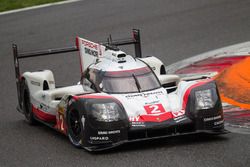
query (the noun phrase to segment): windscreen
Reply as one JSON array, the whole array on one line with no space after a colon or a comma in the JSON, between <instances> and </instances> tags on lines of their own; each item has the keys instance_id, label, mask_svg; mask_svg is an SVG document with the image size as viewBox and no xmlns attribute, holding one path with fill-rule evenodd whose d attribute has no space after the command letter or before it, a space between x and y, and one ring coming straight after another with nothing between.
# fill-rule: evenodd
<instances>
[{"instance_id":1,"label":"windscreen","mask_svg":"<svg viewBox=\"0 0 250 167\"><path fill-rule=\"evenodd\" d=\"M100 85L99 84L100 88L103 92L112 93L133 93L147 91L159 88L160 84L156 77L151 70L147 67L139 69L127 71L115 72L106 72L104 76Z\"/></svg>"}]
</instances>

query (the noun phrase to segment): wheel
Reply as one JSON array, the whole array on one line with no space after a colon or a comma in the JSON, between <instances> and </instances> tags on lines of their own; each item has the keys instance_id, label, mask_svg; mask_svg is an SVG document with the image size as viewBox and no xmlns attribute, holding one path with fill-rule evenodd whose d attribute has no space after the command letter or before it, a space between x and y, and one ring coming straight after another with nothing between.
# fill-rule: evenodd
<instances>
[{"instance_id":1,"label":"wheel","mask_svg":"<svg viewBox=\"0 0 250 167\"><path fill-rule=\"evenodd\" d=\"M22 95L21 93L22 99L22 108L27 122L31 125L35 125L37 122L34 117L32 110L32 105L30 101L30 92L26 81L24 79L22 82Z\"/></svg>"},{"instance_id":2,"label":"wheel","mask_svg":"<svg viewBox=\"0 0 250 167\"><path fill-rule=\"evenodd\" d=\"M68 132L68 136L70 141L75 147L80 148L82 147L83 141L83 136L84 130L82 120L83 115L82 114L80 111L80 107L79 109L77 102L73 102L68 108L67 113L67 118Z\"/></svg>"}]
</instances>

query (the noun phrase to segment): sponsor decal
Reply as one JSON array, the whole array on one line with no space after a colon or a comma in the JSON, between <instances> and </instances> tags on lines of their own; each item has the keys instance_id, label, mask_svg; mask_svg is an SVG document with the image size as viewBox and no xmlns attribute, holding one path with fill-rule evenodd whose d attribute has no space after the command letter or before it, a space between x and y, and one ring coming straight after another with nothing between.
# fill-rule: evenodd
<instances>
[{"instance_id":1,"label":"sponsor decal","mask_svg":"<svg viewBox=\"0 0 250 167\"><path fill-rule=\"evenodd\" d=\"M96 43L93 43L93 42L82 39L81 38L81 42L83 46L85 54L92 55L90 56L98 57L98 55L102 55L100 45Z\"/></svg>"},{"instance_id":2,"label":"sponsor decal","mask_svg":"<svg viewBox=\"0 0 250 167\"><path fill-rule=\"evenodd\" d=\"M182 110L176 112L172 112L172 114L175 118L178 117L179 117L185 114L185 110L182 109Z\"/></svg>"},{"instance_id":3,"label":"sponsor decal","mask_svg":"<svg viewBox=\"0 0 250 167\"><path fill-rule=\"evenodd\" d=\"M157 92L152 92L142 93L134 94L126 95L125 97L129 99L129 98L144 97L146 98L147 97L151 95L163 95L163 92L161 91L155 91Z\"/></svg>"},{"instance_id":4,"label":"sponsor decal","mask_svg":"<svg viewBox=\"0 0 250 167\"><path fill-rule=\"evenodd\" d=\"M86 54L93 55L91 56L97 57L98 56L98 52L94 50L88 48L84 48Z\"/></svg>"},{"instance_id":5,"label":"sponsor decal","mask_svg":"<svg viewBox=\"0 0 250 167\"><path fill-rule=\"evenodd\" d=\"M161 101L157 100L156 101L148 102L145 103L145 105L149 105L159 103Z\"/></svg>"},{"instance_id":6,"label":"sponsor decal","mask_svg":"<svg viewBox=\"0 0 250 167\"><path fill-rule=\"evenodd\" d=\"M36 86L40 86L40 83L35 81L31 81L31 84Z\"/></svg>"},{"instance_id":7,"label":"sponsor decal","mask_svg":"<svg viewBox=\"0 0 250 167\"><path fill-rule=\"evenodd\" d=\"M145 127L145 123L143 122L131 122L131 126L134 127Z\"/></svg>"},{"instance_id":8,"label":"sponsor decal","mask_svg":"<svg viewBox=\"0 0 250 167\"><path fill-rule=\"evenodd\" d=\"M131 117L129 117L129 120L132 127L145 127L145 123L138 120L140 120L140 114L139 116Z\"/></svg>"},{"instance_id":9,"label":"sponsor decal","mask_svg":"<svg viewBox=\"0 0 250 167\"><path fill-rule=\"evenodd\" d=\"M212 121L215 120L223 118L220 116L222 115L218 115L218 116L206 118L204 118L204 122Z\"/></svg>"},{"instance_id":10,"label":"sponsor decal","mask_svg":"<svg viewBox=\"0 0 250 167\"><path fill-rule=\"evenodd\" d=\"M129 121L132 122L138 122L140 118L140 116L136 116L134 117L129 117Z\"/></svg>"},{"instance_id":11,"label":"sponsor decal","mask_svg":"<svg viewBox=\"0 0 250 167\"><path fill-rule=\"evenodd\" d=\"M116 134L120 134L121 133L120 130L114 130L110 131L98 131L98 135L105 135Z\"/></svg>"},{"instance_id":12,"label":"sponsor decal","mask_svg":"<svg viewBox=\"0 0 250 167\"><path fill-rule=\"evenodd\" d=\"M109 137L107 136L100 137L96 136L92 136L91 135L90 140L99 141L97 140L101 141L105 141L109 140Z\"/></svg>"}]
</instances>

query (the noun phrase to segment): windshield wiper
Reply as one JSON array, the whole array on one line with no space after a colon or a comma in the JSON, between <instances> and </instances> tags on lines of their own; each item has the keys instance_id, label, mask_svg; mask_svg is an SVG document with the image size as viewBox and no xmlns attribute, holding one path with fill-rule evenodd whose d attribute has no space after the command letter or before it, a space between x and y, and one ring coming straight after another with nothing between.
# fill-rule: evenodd
<instances>
[{"instance_id":1,"label":"windshield wiper","mask_svg":"<svg viewBox=\"0 0 250 167\"><path fill-rule=\"evenodd\" d=\"M139 92L141 91L141 87L138 81L138 80L134 74L132 74L132 75L134 79Z\"/></svg>"}]
</instances>

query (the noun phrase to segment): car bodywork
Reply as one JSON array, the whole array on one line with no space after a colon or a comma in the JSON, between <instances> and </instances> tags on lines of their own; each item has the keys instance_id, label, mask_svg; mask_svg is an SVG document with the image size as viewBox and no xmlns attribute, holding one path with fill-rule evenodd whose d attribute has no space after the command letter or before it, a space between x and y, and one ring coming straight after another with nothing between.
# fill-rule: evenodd
<instances>
[{"instance_id":1,"label":"car bodywork","mask_svg":"<svg viewBox=\"0 0 250 167\"><path fill-rule=\"evenodd\" d=\"M17 109L26 116L27 121L32 124L37 121L41 122L68 136L72 144L78 147L83 147L90 151L95 151L107 149L128 142L195 133L205 133L220 134L225 133L224 126L223 112L221 102L215 82L209 78L192 80L182 80L176 75L166 74L165 67L163 63L156 57L142 57L141 52L140 37L139 30L133 29L133 38L126 40L109 41L105 43L95 43L79 37L76 38L76 46L68 48L54 49L29 53L18 53L17 46L13 44L14 59L16 75L18 98L19 103ZM21 75L19 69L19 59L31 57L69 52L78 51L80 58L81 78L79 83L72 86L57 88L52 71L46 70L31 72L26 72ZM135 57L128 55L117 48L117 46L135 44Z\"/></svg>"}]
</instances>

